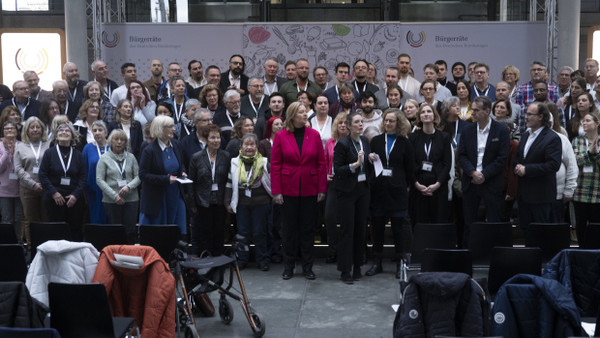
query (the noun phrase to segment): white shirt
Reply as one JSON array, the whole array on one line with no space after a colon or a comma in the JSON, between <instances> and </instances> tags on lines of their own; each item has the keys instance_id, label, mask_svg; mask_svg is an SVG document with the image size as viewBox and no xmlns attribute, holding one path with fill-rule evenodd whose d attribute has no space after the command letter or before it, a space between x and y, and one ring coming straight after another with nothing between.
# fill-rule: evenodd
<instances>
[{"instance_id":1,"label":"white shirt","mask_svg":"<svg viewBox=\"0 0 600 338\"><path fill-rule=\"evenodd\" d=\"M482 166L482 162L485 151L486 146L491 124L491 120L488 120L487 125L481 130L478 123L477 130L477 161L476 170L482 173L483 169Z\"/></svg>"},{"instance_id":2,"label":"white shirt","mask_svg":"<svg viewBox=\"0 0 600 338\"><path fill-rule=\"evenodd\" d=\"M230 84L235 84L236 88L240 89L240 82L241 76L236 77L238 78L233 78L233 77L230 71L228 74L228 79L229 77Z\"/></svg>"},{"instance_id":3,"label":"white shirt","mask_svg":"<svg viewBox=\"0 0 600 338\"><path fill-rule=\"evenodd\" d=\"M524 157L526 157L529 150L532 144L541 132L545 127L543 126L534 132L531 132L531 129L528 129L528 130L530 134L526 142L524 149Z\"/></svg>"}]
</instances>

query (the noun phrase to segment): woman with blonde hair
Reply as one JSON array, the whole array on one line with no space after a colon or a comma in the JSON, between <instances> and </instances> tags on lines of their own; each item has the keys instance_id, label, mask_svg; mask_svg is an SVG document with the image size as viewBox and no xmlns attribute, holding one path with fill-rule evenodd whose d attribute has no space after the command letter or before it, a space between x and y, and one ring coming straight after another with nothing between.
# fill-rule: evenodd
<instances>
[{"instance_id":1,"label":"woman with blonde hair","mask_svg":"<svg viewBox=\"0 0 600 338\"><path fill-rule=\"evenodd\" d=\"M76 121L73 125L78 132L82 135L85 135L84 143L80 144L80 149L82 150L84 146L88 143L94 142L94 135L92 131L92 123L98 120L103 120L103 114L102 109L99 102L89 99L84 101L79 111L79 116L80 120Z\"/></svg>"}]
</instances>

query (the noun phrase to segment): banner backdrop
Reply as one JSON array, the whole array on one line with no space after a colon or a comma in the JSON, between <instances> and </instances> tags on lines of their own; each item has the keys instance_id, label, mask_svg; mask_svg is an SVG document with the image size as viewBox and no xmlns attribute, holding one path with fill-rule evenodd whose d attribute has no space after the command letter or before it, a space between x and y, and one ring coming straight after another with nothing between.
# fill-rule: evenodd
<instances>
[{"instance_id":1,"label":"banner backdrop","mask_svg":"<svg viewBox=\"0 0 600 338\"><path fill-rule=\"evenodd\" d=\"M264 71L262 65L268 57L275 57L280 65L280 76L284 75L283 66L287 60L308 59L311 67L321 65L328 69L332 81L335 64L344 61L351 65L355 60L363 58L375 64L379 71L378 78L383 81L385 67L395 65L399 53L411 54L415 77L421 81L423 77L423 65L444 59L450 68L454 62L461 61L466 64L472 61L486 62L490 67L490 82L494 84L501 79L501 69L510 63L521 70L521 82L529 80L528 71L532 60L546 61L545 23L517 22L421 23L360 23L301 23L218 24L104 24L102 37L104 58L109 68L113 79L120 81L119 67L126 61L137 64L138 78L145 82L150 76L149 66L152 59L160 59L165 66L170 62L177 61L182 65L184 77L188 76L187 65L190 60L195 59L202 61L204 68L214 63L223 71L227 70L229 56L233 54L243 54L246 61L245 74L262 76Z\"/></svg>"}]
</instances>

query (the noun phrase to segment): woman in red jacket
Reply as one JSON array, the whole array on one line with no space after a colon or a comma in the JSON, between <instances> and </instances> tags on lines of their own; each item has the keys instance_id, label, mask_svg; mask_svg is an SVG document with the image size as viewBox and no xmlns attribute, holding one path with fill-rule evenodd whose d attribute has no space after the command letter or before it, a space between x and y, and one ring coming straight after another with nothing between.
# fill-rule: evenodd
<instances>
[{"instance_id":1,"label":"woman in red jacket","mask_svg":"<svg viewBox=\"0 0 600 338\"><path fill-rule=\"evenodd\" d=\"M325 160L323 146L318 132L306 126L308 118L306 106L299 102L293 102L286 111L285 129L275 135L271 156L271 169L272 191L274 202L283 205L283 235L284 269L282 278L287 280L293 277L295 264L299 245L304 277L308 279L317 278L312 270L313 259L314 226L316 215L317 202L324 200L327 189Z\"/></svg>"}]
</instances>

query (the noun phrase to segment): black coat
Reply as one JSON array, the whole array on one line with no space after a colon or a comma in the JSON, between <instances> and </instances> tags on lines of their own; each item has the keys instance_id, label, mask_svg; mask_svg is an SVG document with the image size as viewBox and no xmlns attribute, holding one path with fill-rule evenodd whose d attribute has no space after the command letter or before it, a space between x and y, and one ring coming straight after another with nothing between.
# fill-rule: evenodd
<instances>
[{"instance_id":1,"label":"black coat","mask_svg":"<svg viewBox=\"0 0 600 338\"><path fill-rule=\"evenodd\" d=\"M354 174L348 166L358 160L358 153L354 145L350 135L348 135L337 142L334 148L334 157L333 161L334 171L334 184L335 188L338 193L348 193L354 190L358 182L358 177L360 169L357 168ZM364 166L364 170L368 179L370 177L373 169L368 157L371 152L369 141L366 137L360 136L364 158L363 162Z\"/></svg>"},{"instance_id":2,"label":"black coat","mask_svg":"<svg viewBox=\"0 0 600 338\"><path fill-rule=\"evenodd\" d=\"M141 124L137 121L132 119L130 129L130 152L135 156L138 161L140 160L142 141L143 143L143 133ZM108 133L110 136L110 132L115 129L123 129L121 124L114 121L108 124Z\"/></svg>"},{"instance_id":3,"label":"black coat","mask_svg":"<svg viewBox=\"0 0 600 338\"><path fill-rule=\"evenodd\" d=\"M3 294L0 298L0 313L3 313L0 317L0 327L6 327L31 328L44 328L44 319L48 311L43 305L31 297L26 286L23 282L2 282L0 285L0 294Z\"/></svg>"},{"instance_id":4,"label":"black coat","mask_svg":"<svg viewBox=\"0 0 600 338\"><path fill-rule=\"evenodd\" d=\"M194 183L189 185L194 189L190 192L194 200L194 205L205 207L209 207L212 184L213 184L211 166L207 151L200 151L193 155L189 165L189 177ZM216 195L217 204L223 205L225 196L225 185L226 185L231 163L229 154L225 151L220 149L217 152L215 164L215 176L214 183L218 184L218 189Z\"/></svg>"}]
</instances>

